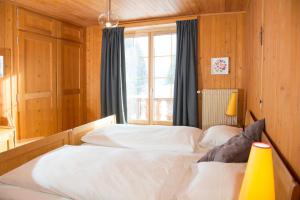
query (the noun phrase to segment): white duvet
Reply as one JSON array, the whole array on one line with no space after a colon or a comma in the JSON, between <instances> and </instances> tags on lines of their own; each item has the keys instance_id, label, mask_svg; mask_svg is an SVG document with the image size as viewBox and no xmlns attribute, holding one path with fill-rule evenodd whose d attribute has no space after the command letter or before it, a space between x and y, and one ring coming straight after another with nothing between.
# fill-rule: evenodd
<instances>
[{"instance_id":1,"label":"white duvet","mask_svg":"<svg viewBox=\"0 0 300 200\"><path fill-rule=\"evenodd\" d=\"M37 158L14 170L0 177L0 182L7 184L28 188L33 190L56 194L69 198L81 200L149 200L163 200L174 199L182 181L189 171L189 166L200 157L195 154L183 154L162 152L138 151L127 149L92 146L65 146L42 156Z\"/></svg>"},{"instance_id":2,"label":"white duvet","mask_svg":"<svg viewBox=\"0 0 300 200\"><path fill-rule=\"evenodd\" d=\"M144 126L138 125L130 125L116 124L107 127L96 129L83 136L81 140L86 143L103 146L117 147L121 147L134 149L145 150L161 150L165 151L188 152L194 152L197 145L199 141L203 136L202 130L197 128L184 126L168 126L148 125Z\"/></svg>"},{"instance_id":3,"label":"white duvet","mask_svg":"<svg viewBox=\"0 0 300 200\"><path fill-rule=\"evenodd\" d=\"M193 173L186 177L182 186L176 197L177 200L238 200L239 193L243 178L246 166L246 163L232 163L210 162L201 162L193 166Z\"/></svg>"}]
</instances>

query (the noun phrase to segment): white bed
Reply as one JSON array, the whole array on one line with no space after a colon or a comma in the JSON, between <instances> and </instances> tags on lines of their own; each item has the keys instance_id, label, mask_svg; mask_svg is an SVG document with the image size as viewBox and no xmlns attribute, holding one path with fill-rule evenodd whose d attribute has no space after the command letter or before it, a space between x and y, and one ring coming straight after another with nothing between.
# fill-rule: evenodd
<instances>
[{"instance_id":1,"label":"white bed","mask_svg":"<svg viewBox=\"0 0 300 200\"><path fill-rule=\"evenodd\" d=\"M78 199L82 200L106 199L155 200L196 199L209 195L218 200L224 199L224 195L212 196L219 193L223 190L220 188L230 177L219 179L226 171L239 173L239 170L231 170L223 163L216 166L212 163L195 163L210 149L205 147L198 147L198 143L204 136L202 130L190 127L119 125L113 124L102 128L98 128L86 134L81 140L87 143L77 146L66 145L34 159L0 177L0 198L11 199L19 199L28 196L32 199ZM213 190L203 188L203 175L208 175L213 172L213 181L221 183ZM192 191L194 187L201 183L202 190ZM234 198L236 194L229 186L228 190L230 195Z\"/></svg>"},{"instance_id":2,"label":"white bed","mask_svg":"<svg viewBox=\"0 0 300 200\"><path fill-rule=\"evenodd\" d=\"M236 173L240 176L241 168L223 167L227 165L223 163L219 163L215 171L214 168L214 163L206 163L195 164L202 154L196 153L186 153L155 151L146 151L118 148L104 147L88 145L78 146L73 146L67 145L41 156L10 172L0 177L0 199L13 199L18 200L28 196L32 199L50 200L55 199L78 199L82 200L109 199L115 200L122 199L138 200L142 199L157 200L176 200L174 199L187 200L198 199L193 194L199 197L212 194L213 200L221 200L223 196L213 196L216 191L222 191L223 184L230 181L233 176L229 175L224 178L224 173L228 172L229 174ZM214 190L208 190L204 188L203 175L207 174L213 173L212 183L207 185L210 187L216 180L216 186ZM199 195L197 195L197 191L189 192L200 183L203 190L199 190ZM228 189L229 193L233 197L237 196L232 189ZM190 197L187 192L192 194ZM227 199L235 199L230 197Z\"/></svg>"},{"instance_id":3,"label":"white bed","mask_svg":"<svg viewBox=\"0 0 300 200\"><path fill-rule=\"evenodd\" d=\"M210 148L197 146L204 135L200 129L188 127L153 126L145 126L117 125L116 124L94 129L82 138L85 143L78 146L66 145L40 156L5 174L0 177L0 199L37 199L45 200L60 199L68 199L93 200L98 199L119 200L149 200L184 200L205 199L209 196L211 200L236 199L239 183L237 177L242 176L245 164L205 163L196 163ZM233 184L228 184L224 193L224 185L227 181ZM211 175L211 179L206 178Z\"/></svg>"},{"instance_id":4,"label":"white bed","mask_svg":"<svg viewBox=\"0 0 300 200\"><path fill-rule=\"evenodd\" d=\"M82 142L95 145L113 147L118 147L134 149L143 150L157 150L179 152L183 152L188 153L195 152L198 142L202 139L203 135L202 130L197 128L184 126L172 126L150 125L145 125L113 124L108 126L94 129L95 130L90 131L81 138Z\"/></svg>"},{"instance_id":5,"label":"white bed","mask_svg":"<svg viewBox=\"0 0 300 200\"><path fill-rule=\"evenodd\" d=\"M92 146L71 146L67 145L37 158L14 170L0 177L0 182L41 192L59 195L63 197L75 199L159 199L167 200L173 198L173 196L178 189L178 185L185 176L190 165L196 162L199 157L195 154L186 154L145 151L139 151L127 149Z\"/></svg>"}]
</instances>

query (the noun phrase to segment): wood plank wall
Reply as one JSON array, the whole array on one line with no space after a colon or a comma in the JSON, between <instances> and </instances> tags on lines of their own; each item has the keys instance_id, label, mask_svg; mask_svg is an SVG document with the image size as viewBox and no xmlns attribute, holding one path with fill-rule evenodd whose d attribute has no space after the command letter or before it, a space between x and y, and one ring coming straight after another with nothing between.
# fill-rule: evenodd
<instances>
[{"instance_id":1,"label":"wood plank wall","mask_svg":"<svg viewBox=\"0 0 300 200\"><path fill-rule=\"evenodd\" d=\"M14 63L13 57L14 51L14 26L13 27L14 21L14 11L12 4L1 1L0 4L0 51L5 54L5 76L2 78L0 78L0 125L7 125L8 122L7 119L16 114L16 110L17 106L16 99L12 99L12 95L16 93L16 79L14 75L13 63Z\"/></svg>"},{"instance_id":2,"label":"wood plank wall","mask_svg":"<svg viewBox=\"0 0 300 200\"><path fill-rule=\"evenodd\" d=\"M299 180L300 176L300 161L299 157L300 149L300 100L300 58L300 0L251 0L247 12L247 25L246 29L248 33L246 37L247 42L246 46L248 58L247 61L247 78L248 82L247 91L248 108L252 110L257 117L266 118L266 130L273 140ZM260 26L263 26L264 33L263 38L263 46L260 45L259 36ZM260 109L259 102L260 97L263 102Z\"/></svg>"},{"instance_id":3,"label":"wood plank wall","mask_svg":"<svg viewBox=\"0 0 300 200\"><path fill-rule=\"evenodd\" d=\"M86 97L87 107L86 105L87 113L87 122L90 122L100 118L101 114L100 100L100 71L101 73L100 66L101 59L102 29L98 26L91 26L86 28L86 85Z\"/></svg>"},{"instance_id":4,"label":"wood plank wall","mask_svg":"<svg viewBox=\"0 0 300 200\"><path fill-rule=\"evenodd\" d=\"M198 89L210 89L233 88L239 88L239 105L238 124L243 124L243 120L245 112L245 91L244 89L246 84L244 80L244 41L245 13L235 13L231 14L205 15L199 17L199 38L198 81ZM211 57L229 57L229 75L211 75ZM201 106L199 106L199 124L201 124L201 119L202 115ZM198 98L199 105L202 105L201 96L200 94Z\"/></svg>"},{"instance_id":5,"label":"wood plank wall","mask_svg":"<svg viewBox=\"0 0 300 200\"><path fill-rule=\"evenodd\" d=\"M244 13L239 13L235 14L229 14L200 16L199 21L199 55L198 76L199 88L204 89L236 88L243 88L243 83L242 72L244 67L243 62L244 58L243 57L244 17ZM229 75L211 75L211 57L229 57L230 72Z\"/></svg>"},{"instance_id":6,"label":"wood plank wall","mask_svg":"<svg viewBox=\"0 0 300 200\"><path fill-rule=\"evenodd\" d=\"M244 60L244 31L245 13L241 12L235 13L213 14L205 15L201 15L198 17L199 23L199 44L198 87L199 90L207 88L213 89L226 88L236 88L243 89L245 84L243 80ZM87 70L87 118L89 122L100 117L100 85L99 87L100 69L101 33L101 29L97 26L92 26L87 28L86 40ZM210 61L211 57L222 57L226 56L230 57L230 75L210 75ZM141 22L126 22L125 27L140 26L163 23L173 23L177 20L172 18L169 19L163 18L163 20L155 20L152 24L151 21Z\"/></svg>"},{"instance_id":7,"label":"wood plank wall","mask_svg":"<svg viewBox=\"0 0 300 200\"><path fill-rule=\"evenodd\" d=\"M7 65L4 70L5 70L5 77L1 78L0 79L0 111L1 115L0 119L0 123L5 123L5 117L7 114L11 114L10 95L6 94L10 94L10 90L11 86L10 81L10 69ZM6 28L0 28L0 51L1 55L5 55L6 53L6 44L5 42ZM0 27L6 27L6 19L5 4L2 2L0 2Z\"/></svg>"}]
</instances>

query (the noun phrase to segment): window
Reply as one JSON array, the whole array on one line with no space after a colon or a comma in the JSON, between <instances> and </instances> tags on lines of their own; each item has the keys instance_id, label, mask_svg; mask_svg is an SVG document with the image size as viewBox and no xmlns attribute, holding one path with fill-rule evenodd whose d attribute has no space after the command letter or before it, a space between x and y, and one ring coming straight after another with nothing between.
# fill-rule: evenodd
<instances>
[{"instance_id":1,"label":"window","mask_svg":"<svg viewBox=\"0 0 300 200\"><path fill-rule=\"evenodd\" d=\"M154 124L172 124L173 102L173 94L175 71L176 47L176 35L175 30L171 31L163 32L152 31L135 34L126 34L125 41L126 63L127 100L128 118L129 123Z\"/></svg>"},{"instance_id":2,"label":"window","mask_svg":"<svg viewBox=\"0 0 300 200\"><path fill-rule=\"evenodd\" d=\"M149 47L148 46L149 40L148 36L141 36L137 37L130 37L125 39L126 64L126 79L127 95L127 99L128 121L130 122L134 121L138 121L146 123L148 121L149 111L149 72L148 68L149 58L148 51Z\"/></svg>"}]
</instances>

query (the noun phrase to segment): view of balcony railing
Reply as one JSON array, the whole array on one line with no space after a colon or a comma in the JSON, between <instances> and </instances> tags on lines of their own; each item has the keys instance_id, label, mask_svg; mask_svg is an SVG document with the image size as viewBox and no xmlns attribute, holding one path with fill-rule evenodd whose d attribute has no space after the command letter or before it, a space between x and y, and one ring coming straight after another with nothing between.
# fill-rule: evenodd
<instances>
[{"instance_id":1,"label":"view of balcony railing","mask_svg":"<svg viewBox=\"0 0 300 200\"><path fill-rule=\"evenodd\" d=\"M128 117L129 121L135 121L137 120L146 121L149 119L148 98L145 98L138 97L134 98L128 98ZM153 106L152 110L153 118L154 121L172 121L173 103L173 98L154 98L153 101Z\"/></svg>"}]
</instances>

